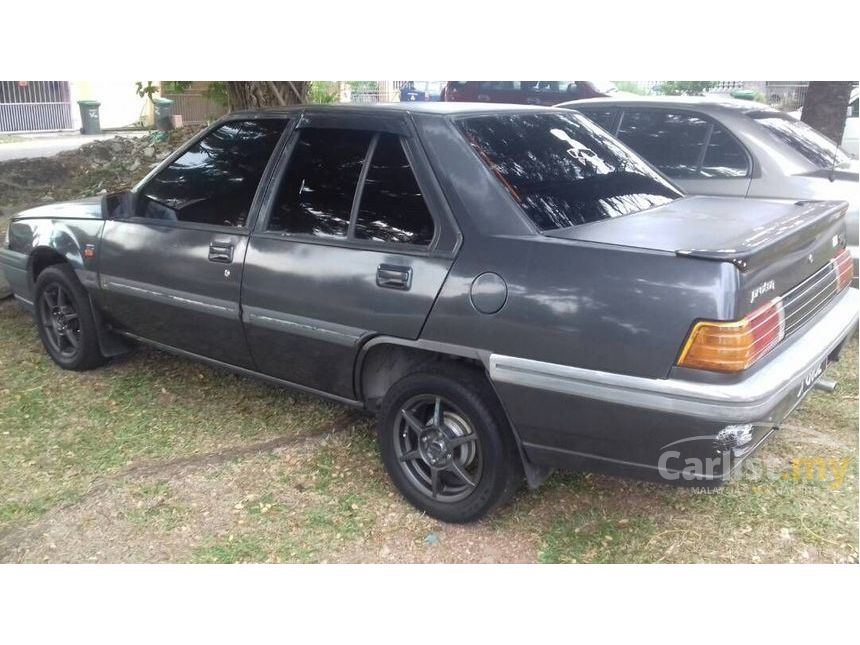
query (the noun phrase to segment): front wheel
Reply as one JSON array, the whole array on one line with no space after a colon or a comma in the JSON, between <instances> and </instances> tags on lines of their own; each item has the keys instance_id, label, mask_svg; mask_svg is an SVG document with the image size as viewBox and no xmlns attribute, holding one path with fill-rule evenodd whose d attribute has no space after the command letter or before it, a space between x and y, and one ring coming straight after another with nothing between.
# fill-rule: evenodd
<instances>
[{"instance_id":1,"label":"front wheel","mask_svg":"<svg viewBox=\"0 0 860 645\"><path fill-rule=\"evenodd\" d=\"M79 371L91 369L105 362L99 348L96 325L86 291L69 265L59 264L47 268L39 274L35 289L35 314L41 339L46 350L54 362L64 369Z\"/></svg>"},{"instance_id":2,"label":"front wheel","mask_svg":"<svg viewBox=\"0 0 860 645\"><path fill-rule=\"evenodd\" d=\"M392 386L382 403L377 429L379 443L384 463L393 482L406 499L428 515L446 522L463 523L477 520L503 503L514 493L522 481L522 470L513 437L494 394L483 376L466 369L453 368L442 371L424 372L408 375Z\"/></svg>"}]
</instances>

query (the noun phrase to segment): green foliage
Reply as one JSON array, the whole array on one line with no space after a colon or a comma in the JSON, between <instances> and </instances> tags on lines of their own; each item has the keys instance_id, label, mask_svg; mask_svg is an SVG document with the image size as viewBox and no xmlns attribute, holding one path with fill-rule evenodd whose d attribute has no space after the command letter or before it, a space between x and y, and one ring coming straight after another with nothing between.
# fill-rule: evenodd
<instances>
[{"instance_id":1,"label":"green foliage","mask_svg":"<svg viewBox=\"0 0 860 645\"><path fill-rule=\"evenodd\" d=\"M228 104L226 82L222 81L210 81L201 95L213 102L226 107ZM162 93L167 94L182 94L188 91L193 85L193 81L164 81L162 85ZM142 84L138 82L138 95L142 96L147 95L151 98L158 89L149 82L147 88L142 88Z\"/></svg>"},{"instance_id":2,"label":"green foliage","mask_svg":"<svg viewBox=\"0 0 860 645\"><path fill-rule=\"evenodd\" d=\"M142 82L138 81L136 84L136 93L139 97L143 98L147 98L151 101L153 99L153 95L159 91L159 89L157 86L153 85L152 81L147 81L145 87Z\"/></svg>"},{"instance_id":3,"label":"green foliage","mask_svg":"<svg viewBox=\"0 0 860 645\"><path fill-rule=\"evenodd\" d=\"M704 91L715 85L716 81L665 81L658 87L661 94L674 96L679 95L690 95L695 96L702 95Z\"/></svg>"},{"instance_id":4,"label":"green foliage","mask_svg":"<svg viewBox=\"0 0 860 645\"><path fill-rule=\"evenodd\" d=\"M338 83L333 81L311 81L308 99L310 103L334 103L338 101L339 95Z\"/></svg>"},{"instance_id":5,"label":"green foliage","mask_svg":"<svg viewBox=\"0 0 860 645\"><path fill-rule=\"evenodd\" d=\"M203 93L203 95L208 99L222 106L228 106L228 101L227 86L225 81L211 81Z\"/></svg>"},{"instance_id":6,"label":"green foliage","mask_svg":"<svg viewBox=\"0 0 860 645\"><path fill-rule=\"evenodd\" d=\"M193 81L163 81L164 85L163 85L165 93L183 93L192 85Z\"/></svg>"},{"instance_id":7,"label":"green foliage","mask_svg":"<svg viewBox=\"0 0 860 645\"><path fill-rule=\"evenodd\" d=\"M619 91L642 95L647 95L648 91L644 89L637 83L633 81L612 81L618 89Z\"/></svg>"}]
</instances>

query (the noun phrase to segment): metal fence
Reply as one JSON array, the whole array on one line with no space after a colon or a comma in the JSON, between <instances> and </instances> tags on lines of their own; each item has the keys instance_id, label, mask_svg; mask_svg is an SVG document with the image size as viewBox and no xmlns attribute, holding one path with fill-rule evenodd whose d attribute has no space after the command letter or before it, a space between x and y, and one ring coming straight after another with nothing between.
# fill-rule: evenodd
<instances>
[{"instance_id":1,"label":"metal fence","mask_svg":"<svg viewBox=\"0 0 860 645\"><path fill-rule=\"evenodd\" d=\"M69 130L73 128L69 84L65 81L0 81L0 132L24 132Z\"/></svg>"},{"instance_id":2,"label":"metal fence","mask_svg":"<svg viewBox=\"0 0 860 645\"><path fill-rule=\"evenodd\" d=\"M765 94L767 103L772 106L787 112L793 111L803 106L808 86L808 82L779 82L767 81L765 88Z\"/></svg>"},{"instance_id":3,"label":"metal fence","mask_svg":"<svg viewBox=\"0 0 860 645\"><path fill-rule=\"evenodd\" d=\"M182 116L183 124L200 125L216 120L227 113L227 108L201 93L179 93L175 94L167 93L163 97L174 101L173 114Z\"/></svg>"},{"instance_id":4,"label":"metal fence","mask_svg":"<svg viewBox=\"0 0 860 645\"><path fill-rule=\"evenodd\" d=\"M350 87L342 84L338 102L363 103L394 102L399 101L400 94L400 88L408 81L377 81L362 87Z\"/></svg>"}]
</instances>

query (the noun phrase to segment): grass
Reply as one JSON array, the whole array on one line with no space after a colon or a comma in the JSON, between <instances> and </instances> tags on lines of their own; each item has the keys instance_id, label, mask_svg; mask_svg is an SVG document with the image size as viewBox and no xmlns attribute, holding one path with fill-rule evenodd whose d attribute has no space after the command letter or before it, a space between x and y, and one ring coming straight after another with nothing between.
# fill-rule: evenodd
<instances>
[{"instance_id":1,"label":"grass","mask_svg":"<svg viewBox=\"0 0 860 645\"><path fill-rule=\"evenodd\" d=\"M648 555L646 539L653 538L655 531L653 519L638 517L632 520L626 517L615 517L610 513L595 508L583 513L558 519L552 523L544 538L544 544L539 554L540 561L550 563L571 563L584 562L595 563L642 562Z\"/></svg>"},{"instance_id":2,"label":"grass","mask_svg":"<svg viewBox=\"0 0 860 645\"><path fill-rule=\"evenodd\" d=\"M857 340L828 374L841 383L835 395L813 394L757 457L781 477L741 479L711 493L587 474L555 474L539 491L522 490L509 505L475 526L446 526L413 510L394 492L379 461L370 419L335 405L143 348L94 372L80 374L60 371L46 358L30 318L9 301L0 302L0 561L147 562L558 562L858 562ZM847 461L843 481L793 479L791 463L795 458Z\"/></svg>"},{"instance_id":3,"label":"grass","mask_svg":"<svg viewBox=\"0 0 860 645\"><path fill-rule=\"evenodd\" d=\"M0 464L0 530L23 519L33 519L93 486L98 480L135 464L156 462L290 434L296 435L331 425L343 411L337 407L285 392L261 383L244 381L234 376L144 350L99 371L81 374L59 371L44 354L29 318L18 311L10 300L0 304L0 413L2 420Z\"/></svg>"}]
</instances>

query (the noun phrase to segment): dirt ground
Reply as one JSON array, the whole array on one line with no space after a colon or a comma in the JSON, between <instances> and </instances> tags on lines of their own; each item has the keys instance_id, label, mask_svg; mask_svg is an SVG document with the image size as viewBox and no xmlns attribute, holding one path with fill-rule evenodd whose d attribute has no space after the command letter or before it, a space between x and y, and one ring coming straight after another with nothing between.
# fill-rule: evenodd
<instances>
[{"instance_id":1,"label":"dirt ground","mask_svg":"<svg viewBox=\"0 0 860 645\"><path fill-rule=\"evenodd\" d=\"M841 382L837 395L812 394L786 428L765 446L758 457L784 475L766 480L740 480L712 493L585 474L554 475L539 491L522 490L513 502L482 522L467 526L446 526L415 511L391 488L377 456L371 419L354 411L143 348L98 370L82 374L60 371L45 355L29 316L8 300L0 303L0 562L857 562L857 341L833 371ZM849 461L840 485L830 477L795 480L792 475L791 459L810 456Z\"/></svg>"},{"instance_id":2,"label":"dirt ground","mask_svg":"<svg viewBox=\"0 0 860 645\"><path fill-rule=\"evenodd\" d=\"M190 126L170 132L164 139L156 134L137 138L121 137L94 141L74 150L61 152L49 157L26 158L0 162L0 217L13 214L16 210L53 201L68 200L127 189L131 187L182 142L198 131L200 127Z\"/></svg>"}]
</instances>

